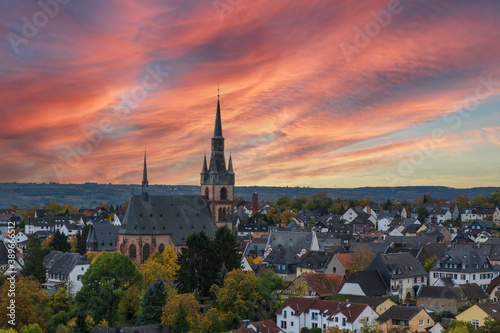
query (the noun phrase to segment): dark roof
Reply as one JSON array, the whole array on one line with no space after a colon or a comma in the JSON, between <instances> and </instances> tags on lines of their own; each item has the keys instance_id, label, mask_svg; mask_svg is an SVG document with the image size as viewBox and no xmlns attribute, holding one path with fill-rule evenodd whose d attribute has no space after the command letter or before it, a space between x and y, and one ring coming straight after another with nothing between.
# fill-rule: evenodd
<instances>
[{"instance_id":1,"label":"dark roof","mask_svg":"<svg viewBox=\"0 0 500 333\"><path fill-rule=\"evenodd\" d=\"M490 316L495 318L500 319L500 305L491 303L477 303L476 306L478 306L480 308Z\"/></svg>"},{"instance_id":2,"label":"dark roof","mask_svg":"<svg viewBox=\"0 0 500 333\"><path fill-rule=\"evenodd\" d=\"M492 292L495 287L500 285L500 275L496 277L490 282L490 283L486 289L486 293L489 294Z\"/></svg>"},{"instance_id":3,"label":"dark roof","mask_svg":"<svg viewBox=\"0 0 500 333\"><path fill-rule=\"evenodd\" d=\"M315 236L314 232L304 232L282 231L271 231L271 232L268 238L268 245L271 245L272 249L281 244L288 246L298 253L303 249L307 250L311 250Z\"/></svg>"},{"instance_id":4,"label":"dark roof","mask_svg":"<svg viewBox=\"0 0 500 333\"><path fill-rule=\"evenodd\" d=\"M399 244L410 245L408 244L420 245L429 244L438 242L438 236L432 235L434 236L393 236L387 235L385 238L385 242L390 243L394 242L395 244Z\"/></svg>"},{"instance_id":5,"label":"dark roof","mask_svg":"<svg viewBox=\"0 0 500 333\"><path fill-rule=\"evenodd\" d=\"M311 269L316 271L321 270L325 270L333 258L334 254L330 252L318 251L309 251L301 257L301 261L298 267L306 268Z\"/></svg>"},{"instance_id":6,"label":"dark roof","mask_svg":"<svg viewBox=\"0 0 500 333\"><path fill-rule=\"evenodd\" d=\"M54 263L58 260L59 257L63 255L63 252L61 251L57 251L53 250L48 254L47 255L44 259L43 265L46 269L50 269Z\"/></svg>"},{"instance_id":7,"label":"dark roof","mask_svg":"<svg viewBox=\"0 0 500 333\"><path fill-rule=\"evenodd\" d=\"M254 223L250 224L244 223L240 223L238 226L238 232L268 232L268 227L267 223L263 222L265 223Z\"/></svg>"},{"instance_id":8,"label":"dark roof","mask_svg":"<svg viewBox=\"0 0 500 333\"><path fill-rule=\"evenodd\" d=\"M114 225L109 222L102 222L94 222L93 226L88 235L87 242L87 246L90 250L90 243L96 243L97 245L96 251L115 251L115 243L118 232L121 227Z\"/></svg>"},{"instance_id":9,"label":"dark roof","mask_svg":"<svg viewBox=\"0 0 500 333\"><path fill-rule=\"evenodd\" d=\"M3 242L1 242L0 247L0 266L7 265L8 265L8 260L9 260L8 256L9 252L8 254L7 244ZM15 246L14 249L14 250L16 254L19 253L19 252ZM17 255L15 259L17 262Z\"/></svg>"},{"instance_id":10,"label":"dark roof","mask_svg":"<svg viewBox=\"0 0 500 333\"><path fill-rule=\"evenodd\" d=\"M431 258L435 256L439 259L440 258L445 254L448 244L444 243L430 243L432 244L427 244L423 245L423 247L425 251Z\"/></svg>"},{"instance_id":11,"label":"dark roof","mask_svg":"<svg viewBox=\"0 0 500 333\"><path fill-rule=\"evenodd\" d=\"M490 272L493 270L486 256L481 256L475 251L471 251L449 250L443 257L439 259L435 266L430 271L444 271L457 272L458 270L465 273L486 272ZM452 265L457 264L458 268L445 268L443 264L450 264ZM466 264L466 269L462 268L462 264Z\"/></svg>"},{"instance_id":12,"label":"dark roof","mask_svg":"<svg viewBox=\"0 0 500 333\"><path fill-rule=\"evenodd\" d=\"M394 279L410 278L422 276L426 276L428 274L423 267L420 261L419 261L413 256L409 253L394 253L392 254L382 254L380 255L385 264L390 272L392 273L391 278Z\"/></svg>"},{"instance_id":13,"label":"dark roof","mask_svg":"<svg viewBox=\"0 0 500 333\"><path fill-rule=\"evenodd\" d=\"M367 270L365 271L359 271L355 272L347 279L346 283L350 283L359 284L360 288L362 289L366 296L375 296L386 295L388 289L387 288L378 270Z\"/></svg>"},{"instance_id":14,"label":"dark roof","mask_svg":"<svg viewBox=\"0 0 500 333\"><path fill-rule=\"evenodd\" d=\"M469 300L480 299L484 299L488 297L481 287L476 283L470 283L466 284L460 284L459 286L461 287L465 294L467 299Z\"/></svg>"},{"instance_id":15,"label":"dark roof","mask_svg":"<svg viewBox=\"0 0 500 333\"><path fill-rule=\"evenodd\" d=\"M264 262L272 264L282 264L291 265L296 264L296 265L300 263L300 259L297 255L294 250L286 246L282 246L281 244L276 247L272 249L271 253L264 259Z\"/></svg>"},{"instance_id":16,"label":"dark roof","mask_svg":"<svg viewBox=\"0 0 500 333\"><path fill-rule=\"evenodd\" d=\"M128 208L118 233L130 235L142 235L140 234L152 235L171 234L176 247L185 245L187 237L193 233L203 231L212 239L216 229L215 223L213 222L208 202L205 197L201 196L173 195L169 196L165 195L150 195L147 201L140 195L134 195L130 199Z\"/></svg>"},{"instance_id":17,"label":"dark roof","mask_svg":"<svg viewBox=\"0 0 500 333\"><path fill-rule=\"evenodd\" d=\"M446 299L463 300L465 296L462 292L462 288L458 287L440 286L430 286L422 285L422 286L418 294L418 297Z\"/></svg>"},{"instance_id":18,"label":"dark roof","mask_svg":"<svg viewBox=\"0 0 500 333\"><path fill-rule=\"evenodd\" d=\"M78 253L71 252L67 252L62 254L57 255L51 264L51 267L47 269L47 273L52 274L69 275L75 266L89 264L87 260ZM55 252L60 252L59 250Z\"/></svg>"},{"instance_id":19,"label":"dark roof","mask_svg":"<svg viewBox=\"0 0 500 333\"><path fill-rule=\"evenodd\" d=\"M391 319L410 320L424 309L422 307L410 306L406 306L394 305L388 309L388 310L378 317L377 322L384 323Z\"/></svg>"}]
</instances>

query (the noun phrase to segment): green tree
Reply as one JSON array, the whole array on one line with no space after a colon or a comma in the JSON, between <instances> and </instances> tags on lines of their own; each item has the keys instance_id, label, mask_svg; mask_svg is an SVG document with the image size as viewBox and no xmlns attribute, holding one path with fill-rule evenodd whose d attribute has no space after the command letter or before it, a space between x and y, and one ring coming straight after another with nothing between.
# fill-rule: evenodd
<instances>
[{"instance_id":1,"label":"green tree","mask_svg":"<svg viewBox=\"0 0 500 333\"><path fill-rule=\"evenodd\" d=\"M425 223L426 218L430 217L429 216L429 213L426 208L422 207L419 207L421 208L418 208L417 213L418 214L417 218L421 223Z\"/></svg>"},{"instance_id":2,"label":"green tree","mask_svg":"<svg viewBox=\"0 0 500 333\"><path fill-rule=\"evenodd\" d=\"M70 295L65 288L60 288L60 289L53 293L48 296L45 300L46 305L50 307L55 314L59 312L64 310L68 310L71 306L71 297Z\"/></svg>"},{"instance_id":3,"label":"green tree","mask_svg":"<svg viewBox=\"0 0 500 333\"><path fill-rule=\"evenodd\" d=\"M477 206L484 205L489 205L491 204L488 197L486 197L482 192L481 194L474 196L472 200L471 201L471 205L479 205Z\"/></svg>"},{"instance_id":4,"label":"green tree","mask_svg":"<svg viewBox=\"0 0 500 333\"><path fill-rule=\"evenodd\" d=\"M25 264L22 270L21 269L21 274L25 276L31 276L38 280L40 283L44 283L46 280L46 270L43 265L44 257L43 252L41 248L41 241L36 234L31 234L28 238L28 246L25 252Z\"/></svg>"},{"instance_id":5,"label":"green tree","mask_svg":"<svg viewBox=\"0 0 500 333\"><path fill-rule=\"evenodd\" d=\"M500 332L500 321L499 319L494 317L488 316L485 320L482 326L479 327L476 331L476 333L483 333Z\"/></svg>"},{"instance_id":6,"label":"green tree","mask_svg":"<svg viewBox=\"0 0 500 333\"><path fill-rule=\"evenodd\" d=\"M90 225L86 225L81 232L78 233L76 237L77 238L76 251L82 255L84 255L87 251L87 246L86 242L90 228Z\"/></svg>"},{"instance_id":7,"label":"green tree","mask_svg":"<svg viewBox=\"0 0 500 333\"><path fill-rule=\"evenodd\" d=\"M436 255L432 256L434 257L429 258L424 261L424 268L428 273L433 266L437 263L438 259Z\"/></svg>"},{"instance_id":8,"label":"green tree","mask_svg":"<svg viewBox=\"0 0 500 333\"><path fill-rule=\"evenodd\" d=\"M21 328L20 333L42 333L42 330L40 326L36 323L22 327L24 328Z\"/></svg>"},{"instance_id":9,"label":"green tree","mask_svg":"<svg viewBox=\"0 0 500 333\"><path fill-rule=\"evenodd\" d=\"M378 329L375 322L372 323L368 322L369 321L365 319L361 328L360 329L360 333L382 333L384 332L380 329Z\"/></svg>"},{"instance_id":10,"label":"green tree","mask_svg":"<svg viewBox=\"0 0 500 333\"><path fill-rule=\"evenodd\" d=\"M294 212L288 211L290 210L285 210L285 211L281 213L281 218L282 222L286 224L287 225L296 217L296 213Z\"/></svg>"},{"instance_id":11,"label":"green tree","mask_svg":"<svg viewBox=\"0 0 500 333\"><path fill-rule=\"evenodd\" d=\"M257 289L263 300L265 304L269 303L272 299L276 297L276 292L285 289L286 285L282 278L271 269L264 269L259 272L258 277L258 285Z\"/></svg>"},{"instance_id":12,"label":"green tree","mask_svg":"<svg viewBox=\"0 0 500 333\"><path fill-rule=\"evenodd\" d=\"M142 312L137 319L136 324L140 326L144 325L161 323L162 315L162 310L166 302L167 292L165 284L162 279L158 279L149 286L146 290L142 299L141 304L141 308Z\"/></svg>"},{"instance_id":13,"label":"green tree","mask_svg":"<svg viewBox=\"0 0 500 333\"><path fill-rule=\"evenodd\" d=\"M172 333L186 333L190 331L190 326L187 320L187 314L184 308L181 303L180 303L178 312L177 312L172 329Z\"/></svg>"},{"instance_id":14,"label":"green tree","mask_svg":"<svg viewBox=\"0 0 500 333\"><path fill-rule=\"evenodd\" d=\"M48 247L52 247L54 250L59 251L66 252L70 251L71 247L71 246L66 236L58 230L54 233L54 236L50 242Z\"/></svg>"},{"instance_id":15,"label":"green tree","mask_svg":"<svg viewBox=\"0 0 500 333\"><path fill-rule=\"evenodd\" d=\"M240 252L240 248L239 243L237 239L231 231L225 226L217 229L215 235L213 243L214 250L216 255L217 268L223 277L226 272L241 268L242 259L242 255Z\"/></svg>"},{"instance_id":16,"label":"green tree","mask_svg":"<svg viewBox=\"0 0 500 333\"><path fill-rule=\"evenodd\" d=\"M248 317L252 314L257 307L257 304L262 300L257 290L258 280L253 272L246 272L241 269L237 269L228 273L225 279L222 287L215 285L213 285L211 290L214 294L216 298L215 303L215 307L217 310L221 321L230 323L235 318L239 318L243 316Z\"/></svg>"},{"instance_id":17,"label":"green tree","mask_svg":"<svg viewBox=\"0 0 500 333\"><path fill-rule=\"evenodd\" d=\"M500 189L498 190L494 193L491 194L490 199L491 202L498 205L499 203L500 205Z\"/></svg>"},{"instance_id":18,"label":"green tree","mask_svg":"<svg viewBox=\"0 0 500 333\"><path fill-rule=\"evenodd\" d=\"M95 322L99 322L106 317L112 327L113 326L116 313L116 309L120 299L124 296L127 289L131 285L141 279L141 274L137 271L136 267L130 258L118 252L107 253L100 255L90 267L84 275L82 279L83 286L76 296L76 300L80 307L87 309L89 314L94 318Z\"/></svg>"},{"instance_id":19,"label":"green tree","mask_svg":"<svg viewBox=\"0 0 500 333\"><path fill-rule=\"evenodd\" d=\"M275 205L280 207L285 208L288 203L289 203L291 199L287 196L282 196L277 199Z\"/></svg>"},{"instance_id":20,"label":"green tree","mask_svg":"<svg viewBox=\"0 0 500 333\"><path fill-rule=\"evenodd\" d=\"M266 213L266 215L268 219L268 221L273 223L274 225L279 223L281 220L281 212L280 210L275 208L270 208Z\"/></svg>"},{"instance_id":21,"label":"green tree","mask_svg":"<svg viewBox=\"0 0 500 333\"><path fill-rule=\"evenodd\" d=\"M448 333L470 333L477 332L472 324L473 323L463 321L453 320L449 325L446 331Z\"/></svg>"},{"instance_id":22,"label":"green tree","mask_svg":"<svg viewBox=\"0 0 500 333\"><path fill-rule=\"evenodd\" d=\"M176 280L177 288L180 293L195 293L199 298L209 296L210 286L217 281L218 268L213 261L216 256L213 244L205 232L201 232L192 234L186 239L186 247L182 248L177 261L179 268L176 275Z\"/></svg>"}]
</instances>

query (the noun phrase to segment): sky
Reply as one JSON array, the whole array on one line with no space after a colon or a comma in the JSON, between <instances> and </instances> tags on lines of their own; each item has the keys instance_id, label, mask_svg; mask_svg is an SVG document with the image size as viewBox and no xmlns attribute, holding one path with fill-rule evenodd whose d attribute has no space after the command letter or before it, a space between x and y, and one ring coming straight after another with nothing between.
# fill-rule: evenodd
<instances>
[{"instance_id":1,"label":"sky","mask_svg":"<svg viewBox=\"0 0 500 333\"><path fill-rule=\"evenodd\" d=\"M149 184L199 184L204 152L209 156L219 88L227 160L231 153L237 185L336 187L435 185L457 187L500 186L500 24L500 1L430 0L285 1L281 0L177 0L145 1L117 0L44 0L38 1L0 0L0 182L32 182L140 184L144 150L147 149Z\"/></svg>"}]
</instances>

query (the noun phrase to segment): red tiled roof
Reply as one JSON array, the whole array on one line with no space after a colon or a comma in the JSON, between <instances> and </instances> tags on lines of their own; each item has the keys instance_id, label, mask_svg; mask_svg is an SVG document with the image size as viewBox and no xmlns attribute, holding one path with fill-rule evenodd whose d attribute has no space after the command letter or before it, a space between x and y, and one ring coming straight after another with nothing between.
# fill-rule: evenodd
<instances>
[{"instance_id":1,"label":"red tiled roof","mask_svg":"<svg viewBox=\"0 0 500 333\"><path fill-rule=\"evenodd\" d=\"M500 319L500 305L489 303L477 303L476 305L480 308L490 316L495 318Z\"/></svg>"},{"instance_id":2,"label":"red tiled roof","mask_svg":"<svg viewBox=\"0 0 500 333\"><path fill-rule=\"evenodd\" d=\"M345 276L338 274L310 273L304 273L299 277L304 280L305 280L309 288L315 291L319 296L323 296L334 295L339 291Z\"/></svg>"},{"instance_id":3,"label":"red tiled roof","mask_svg":"<svg viewBox=\"0 0 500 333\"><path fill-rule=\"evenodd\" d=\"M351 267L352 263L352 257L350 253L339 253L335 255L345 269L347 270Z\"/></svg>"}]
</instances>

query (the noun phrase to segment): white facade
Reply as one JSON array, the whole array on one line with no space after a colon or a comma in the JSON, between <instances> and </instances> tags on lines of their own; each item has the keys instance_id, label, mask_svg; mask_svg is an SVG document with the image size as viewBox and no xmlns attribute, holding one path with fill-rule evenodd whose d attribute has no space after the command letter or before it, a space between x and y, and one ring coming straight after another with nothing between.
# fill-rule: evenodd
<instances>
[{"instance_id":1,"label":"white facade","mask_svg":"<svg viewBox=\"0 0 500 333\"><path fill-rule=\"evenodd\" d=\"M74 297L78 291L82 288L83 284L82 283L82 278L85 273L90 266L90 264L83 264L81 265L76 265L69 275L69 281L70 283L68 289L69 289L69 293Z\"/></svg>"},{"instance_id":2,"label":"white facade","mask_svg":"<svg viewBox=\"0 0 500 333\"><path fill-rule=\"evenodd\" d=\"M387 231L389 227L388 227L390 223L392 223L393 218L386 218L379 219L377 224L378 230L383 231Z\"/></svg>"},{"instance_id":3,"label":"white facade","mask_svg":"<svg viewBox=\"0 0 500 333\"><path fill-rule=\"evenodd\" d=\"M477 283L484 291L488 285L494 277L494 271L488 272L468 273L464 273L456 272L458 273L448 272L443 272L438 270L434 270L429 272L429 285L433 285L437 282L439 278L447 277L451 277L456 284Z\"/></svg>"}]
</instances>

